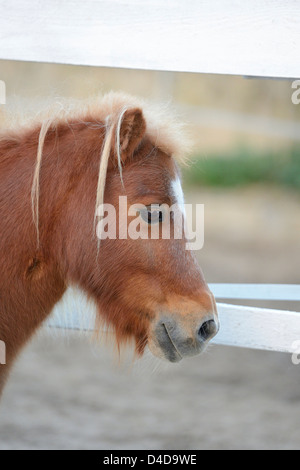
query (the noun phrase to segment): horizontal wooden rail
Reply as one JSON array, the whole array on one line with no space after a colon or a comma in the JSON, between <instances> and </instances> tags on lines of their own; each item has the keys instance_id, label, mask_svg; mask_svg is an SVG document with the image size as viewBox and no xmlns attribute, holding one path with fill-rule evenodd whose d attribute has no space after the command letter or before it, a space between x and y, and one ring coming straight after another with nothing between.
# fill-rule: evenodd
<instances>
[{"instance_id":1,"label":"horizontal wooden rail","mask_svg":"<svg viewBox=\"0 0 300 470\"><path fill-rule=\"evenodd\" d=\"M208 285L217 299L243 299L264 300L287 301L300 301L300 285L292 284L233 284L213 283Z\"/></svg>"},{"instance_id":2,"label":"horizontal wooden rail","mask_svg":"<svg viewBox=\"0 0 300 470\"><path fill-rule=\"evenodd\" d=\"M216 344L235 346L256 349L286 352L294 353L295 347L300 348L300 312L287 311L222 304L217 304L220 320L220 331L212 341Z\"/></svg>"},{"instance_id":3,"label":"horizontal wooden rail","mask_svg":"<svg viewBox=\"0 0 300 470\"><path fill-rule=\"evenodd\" d=\"M241 0L174 0L170 1L152 0L52 0L47 2L37 1L11 0L6 2L2 1L0 19L0 59L22 60L95 66L119 67L168 71L194 72L273 77L300 77L299 45L300 41L300 2L292 0L276 0L265 2L258 0L245 1Z\"/></svg>"},{"instance_id":4,"label":"horizontal wooden rail","mask_svg":"<svg viewBox=\"0 0 300 470\"><path fill-rule=\"evenodd\" d=\"M295 312L217 303L221 327L219 332L212 342L216 344L227 345L258 349L288 352L295 352L295 342L300 346L300 312ZM86 302L85 297L75 289L68 291L68 297L65 301L65 306L58 306L47 324L51 327L90 331L94 329L94 308L92 304ZM216 293L216 297L246 299L289 300L299 300L299 286L289 285L227 284L210 284L211 289Z\"/></svg>"}]
</instances>

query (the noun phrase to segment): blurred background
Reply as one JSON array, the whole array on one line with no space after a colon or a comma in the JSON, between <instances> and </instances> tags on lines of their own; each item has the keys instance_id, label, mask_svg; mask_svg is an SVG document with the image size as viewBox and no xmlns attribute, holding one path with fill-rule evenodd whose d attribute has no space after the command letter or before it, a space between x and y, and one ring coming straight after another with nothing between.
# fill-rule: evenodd
<instances>
[{"instance_id":1,"label":"blurred background","mask_svg":"<svg viewBox=\"0 0 300 470\"><path fill-rule=\"evenodd\" d=\"M91 345L89 338L70 333L55 337L43 330L26 349L17 363L3 397L0 409L0 449L214 449L260 449L300 448L299 414L300 410L300 366L292 365L290 355L212 345L205 355L187 360L181 364L156 368L156 362L147 358L134 367L128 363L116 366L113 353L100 345ZM16 105L25 114L38 111L44 103L63 97L81 99L112 90L120 90L156 101L169 102L182 117L195 144L190 166L182 171L186 202L205 203L205 245L197 254L207 282L300 283L300 106L292 103L292 80L274 80L242 77L159 72L0 61L0 79L6 83L6 105L0 106L0 125L5 126L5 112ZM248 302L241 303L282 309L299 310L299 304L290 302Z\"/></svg>"}]
</instances>

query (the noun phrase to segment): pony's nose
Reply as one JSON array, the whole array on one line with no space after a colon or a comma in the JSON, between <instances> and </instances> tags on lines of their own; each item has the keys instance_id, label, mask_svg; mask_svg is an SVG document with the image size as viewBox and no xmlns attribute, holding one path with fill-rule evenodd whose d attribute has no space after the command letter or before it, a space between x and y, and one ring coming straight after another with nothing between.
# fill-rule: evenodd
<instances>
[{"instance_id":1,"label":"pony's nose","mask_svg":"<svg viewBox=\"0 0 300 470\"><path fill-rule=\"evenodd\" d=\"M183 357L193 356L201 353L205 348L210 339L215 336L218 330L218 326L212 316L201 321L200 326L198 322L193 322L194 326L189 327L185 324L183 324L174 317L165 316L157 322L154 331L154 342L159 348L165 358L172 362L179 362Z\"/></svg>"},{"instance_id":2,"label":"pony's nose","mask_svg":"<svg viewBox=\"0 0 300 470\"><path fill-rule=\"evenodd\" d=\"M203 322L198 331L198 336L200 341L207 341L215 335L217 331L217 327L216 323L214 319L210 319L208 320Z\"/></svg>"}]
</instances>

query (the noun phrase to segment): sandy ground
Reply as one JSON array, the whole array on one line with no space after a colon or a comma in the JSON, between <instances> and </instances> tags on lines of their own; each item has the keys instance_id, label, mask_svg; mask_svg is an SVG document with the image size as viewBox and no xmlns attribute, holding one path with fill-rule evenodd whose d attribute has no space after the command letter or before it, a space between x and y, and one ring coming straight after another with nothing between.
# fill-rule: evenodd
<instances>
[{"instance_id":1,"label":"sandy ground","mask_svg":"<svg viewBox=\"0 0 300 470\"><path fill-rule=\"evenodd\" d=\"M86 337L69 333L63 337L52 338L47 332L42 332L25 350L17 363L3 397L0 410L0 449L232 449L300 449L300 366L293 365L290 356L285 354L217 346L212 345L206 354L168 367L160 367L154 372L156 361L147 358L132 369L128 366L117 367L107 349L92 346ZM276 189L256 187L251 189L190 191L186 200L205 203L205 247L198 253L199 260L208 282L265 282L300 283L299 257L300 251L300 195ZM299 305L286 304L279 307L299 309ZM275 307L280 304L268 304Z\"/></svg>"}]
</instances>

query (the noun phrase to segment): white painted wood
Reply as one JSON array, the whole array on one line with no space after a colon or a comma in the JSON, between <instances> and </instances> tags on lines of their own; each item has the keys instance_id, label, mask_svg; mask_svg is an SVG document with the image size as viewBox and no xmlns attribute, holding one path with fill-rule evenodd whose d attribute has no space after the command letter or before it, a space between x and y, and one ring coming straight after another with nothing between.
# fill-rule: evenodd
<instances>
[{"instance_id":1,"label":"white painted wood","mask_svg":"<svg viewBox=\"0 0 300 470\"><path fill-rule=\"evenodd\" d=\"M86 0L53 0L46 2L35 0L28 2L24 0L0 0L0 58L5 59L144 69L278 77L300 77L299 45L300 41L300 2L292 0L276 0L265 2L258 0L245 1L241 0Z\"/></svg>"},{"instance_id":2,"label":"white painted wood","mask_svg":"<svg viewBox=\"0 0 300 470\"><path fill-rule=\"evenodd\" d=\"M221 326L218 334L213 340L214 344L219 344L265 350L287 352L291 353L295 351L295 344L299 349L300 343L300 312L295 312L239 306L224 304L217 304Z\"/></svg>"},{"instance_id":3,"label":"white painted wood","mask_svg":"<svg viewBox=\"0 0 300 470\"><path fill-rule=\"evenodd\" d=\"M213 341L216 344L228 345L248 348L268 350L288 352L294 352L294 346L296 341L300 348L300 312L295 312L240 306L217 303L221 327L219 332ZM55 310L47 325L53 328L63 328L77 330L92 331L95 317L95 311L93 307L79 291L73 290L68 292L68 299L66 299L66 306L70 306L68 310L60 305Z\"/></svg>"},{"instance_id":4,"label":"white painted wood","mask_svg":"<svg viewBox=\"0 0 300 470\"><path fill-rule=\"evenodd\" d=\"M276 284L231 284L213 283L208 285L216 298L229 299L243 299L287 301L300 301L300 285Z\"/></svg>"}]
</instances>

